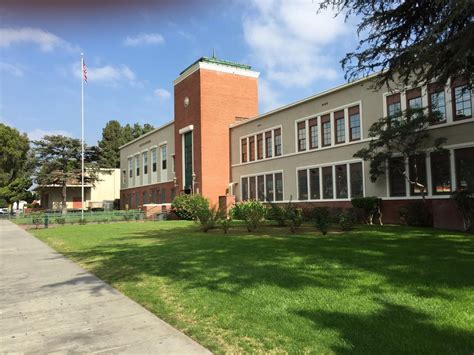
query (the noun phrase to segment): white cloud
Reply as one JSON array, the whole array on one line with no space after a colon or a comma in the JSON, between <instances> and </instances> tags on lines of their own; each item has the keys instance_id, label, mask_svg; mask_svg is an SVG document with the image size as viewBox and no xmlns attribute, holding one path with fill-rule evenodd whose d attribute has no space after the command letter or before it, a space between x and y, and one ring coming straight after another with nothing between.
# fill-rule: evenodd
<instances>
[{"instance_id":1,"label":"white cloud","mask_svg":"<svg viewBox=\"0 0 474 355\"><path fill-rule=\"evenodd\" d=\"M157 33L141 33L135 36L127 36L124 41L124 45L129 46L150 45L160 44L164 43L164 39L163 36Z\"/></svg>"},{"instance_id":2,"label":"white cloud","mask_svg":"<svg viewBox=\"0 0 474 355\"><path fill-rule=\"evenodd\" d=\"M117 86L122 83L127 83L133 86L138 87L142 87L143 83L137 80L136 75L128 66L124 65L112 66L114 65L106 65L99 67L93 67L87 66L87 74L88 82L93 83L101 83L107 85L113 86ZM81 78L81 69L74 65L73 70L74 74L77 78Z\"/></svg>"},{"instance_id":3,"label":"white cloud","mask_svg":"<svg viewBox=\"0 0 474 355\"><path fill-rule=\"evenodd\" d=\"M45 135L61 135L70 137L72 136L69 132L61 130L54 130L48 131L40 129L35 129L32 131L27 133L28 136L30 140L38 140L42 139Z\"/></svg>"},{"instance_id":4,"label":"white cloud","mask_svg":"<svg viewBox=\"0 0 474 355\"><path fill-rule=\"evenodd\" d=\"M282 105L282 95L278 91L274 90L270 84L264 79L259 79L259 100L262 106L263 111L268 111L276 108Z\"/></svg>"},{"instance_id":5,"label":"white cloud","mask_svg":"<svg viewBox=\"0 0 474 355\"><path fill-rule=\"evenodd\" d=\"M24 73L25 67L19 64L13 64L2 62L0 62L0 72L4 72L18 77L23 77Z\"/></svg>"},{"instance_id":6,"label":"white cloud","mask_svg":"<svg viewBox=\"0 0 474 355\"><path fill-rule=\"evenodd\" d=\"M0 28L0 47L8 47L13 44L20 43L32 43L38 45L42 51L48 52L60 47L72 51L78 51L79 49L61 38L51 33L38 28L33 28L26 27L22 28Z\"/></svg>"},{"instance_id":7,"label":"white cloud","mask_svg":"<svg viewBox=\"0 0 474 355\"><path fill-rule=\"evenodd\" d=\"M164 100L168 100L171 96L170 92L164 89L159 88L154 91L154 95L160 99L164 101Z\"/></svg>"}]
</instances>

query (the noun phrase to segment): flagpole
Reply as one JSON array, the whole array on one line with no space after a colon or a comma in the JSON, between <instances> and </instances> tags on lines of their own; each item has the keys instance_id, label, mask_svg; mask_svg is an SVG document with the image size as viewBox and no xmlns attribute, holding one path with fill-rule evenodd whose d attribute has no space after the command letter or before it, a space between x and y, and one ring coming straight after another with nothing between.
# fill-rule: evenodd
<instances>
[{"instance_id":1,"label":"flagpole","mask_svg":"<svg viewBox=\"0 0 474 355\"><path fill-rule=\"evenodd\" d=\"M84 68L84 62L83 53L81 53L81 219L85 218L84 217L84 76L83 72Z\"/></svg>"}]
</instances>

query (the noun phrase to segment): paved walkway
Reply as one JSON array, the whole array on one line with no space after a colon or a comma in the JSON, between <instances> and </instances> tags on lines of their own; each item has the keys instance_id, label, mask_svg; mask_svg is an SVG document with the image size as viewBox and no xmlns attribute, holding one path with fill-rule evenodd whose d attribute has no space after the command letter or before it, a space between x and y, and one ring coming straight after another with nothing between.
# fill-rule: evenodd
<instances>
[{"instance_id":1,"label":"paved walkway","mask_svg":"<svg viewBox=\"0 0 474 355\"><path fill-rule=\"evenodd\" d=\"M188 354L197 353L209 354L208 350L155 316L102 281L73 263L9 221L0 220L0 353L18 352L39 353L65 353L69 352L92 353L126 353L130 354L147 353L157 354L172 353Z\"/></svg>"}]
</instances>

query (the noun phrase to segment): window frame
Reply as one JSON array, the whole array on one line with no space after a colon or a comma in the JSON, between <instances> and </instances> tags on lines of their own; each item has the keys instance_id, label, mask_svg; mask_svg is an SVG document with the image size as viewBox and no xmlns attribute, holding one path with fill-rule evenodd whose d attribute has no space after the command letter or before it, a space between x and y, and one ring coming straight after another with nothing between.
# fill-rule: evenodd
<instances>
[{"instance_id":1,"label":"window frame","mask_svg":"<svg viewBox=\"0 0 474 355\"><path fill-rule=\"evenodd\" d=\"M456 108L456 89L463 87L467 87L468 85L467 81L461 80L453 80L452 83L451 87L452 103L452 111L453 121L460 121L471 118L473 117L472 110L473 110L472 103L472 92L471 94L472 89L468 90L467 89L469 99L470 109L471 112L469 116L458 116ZM463 103L465 102L464 100Z\"/></svg>"},{"instance_id":2,"label":"window frame","mask_svg":"<svg viewBox=\"0 0 474 355\"><path fill-rule=\"evenodd\" d=\"M346 142L345 121L345 110L334 111L334 132L335 144L337 145L342 144ZM342 140L339 140L340 137L339 137L338 133L342 132L339 128L339 124L342 120L343 133Z\"/></svg>"},{"instance_id":3,"label":"window frame","mask_svg":"<svg viewBox=\"0 0 474 355\"><path fill-rule=\"evenodd\" d=\"M332 145L332 139L331 124L331 120L329 112L328 114L321 116L321 147L328 147ZM327 131L329 135L329 142L327 145L325 142L325 124L329 124L328 128L327 126Z\"/></svg>"},{"instance_id":4,"label":"window frame","mask_svg":"<svg viewBox=\"0 0 474 355\"><path fill-rule=\"evenodd\" d=\"M356 105L351 107L348 109L349 137L349 142L358 141L362 139L362 129L361 124L360 109L360 105ZM351 118L357 116L358 118L358 126L352 126L352 122ZM359 137L354 139L353 134L353 130L354 128L358 128L359 132Z\"/></svg>"}]
</instances>

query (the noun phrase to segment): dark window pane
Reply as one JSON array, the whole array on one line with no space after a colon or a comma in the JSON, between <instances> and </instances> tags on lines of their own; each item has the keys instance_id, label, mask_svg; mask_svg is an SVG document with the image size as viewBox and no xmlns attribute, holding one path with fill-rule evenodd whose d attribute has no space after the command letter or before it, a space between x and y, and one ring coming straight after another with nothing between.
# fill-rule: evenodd
<instances>
[{"instance_id":1,"label":"dark window pane","mask_svg":"<svg viewBox=\"0 0 474 355\"><path fill-rule=\"evenodd\" d=\"M283 180L282 173L276 173L275 176L275 200L278 201L282 201L283 199Z\"/></svg>"},{"instance_id":2,"label":"dark window pane","mask_svg":"<svg viewBox=\"0 0 474 355\"><path fill-rule=\"evenodd\" d=\"M298 126L298 132L297 130L298 138L298 151L302 151L306 150L306 131L305 122L299 122L297 126Z\"/></svg>"},{"instance_id":3,"label":"dark window pane","mask_svg":"<svg viewBox=\"0 0 474 355\"><path fill-rule=\"evenodd\" d=\"M336 198L348 198L347 181L347 165L343 164L345 165L339 165L335 167L336 177Z\"/></svg>"},{"instance_id":4,"label":"dark window pane","mask_svg":"<svg viewBox=\"0 0 474 355\"><path fill-rule=\"evenodd\" d=\"M323 192L323 199L332 199L334 195L333 194L333 178L332 167L324 167L323 169L322 167L322 172Z\"/></svg>"},{"instance_id":5,"label":"dark window pane","mask_svg":"<svg viewBox=\"0 0 474 355\"><path fill-rule=\"evenodd\" d=\"M257 134L257 159L263 159L263 134L259 134L258 136Z\"/></svg>"},{"instance_id":6,"label":"dark window pane","mask_svg":"<svg viewBox=\"0 0 474 355\"><path fill-rule=\"evenodd\" d=\"M273 177L273 174L269 174L265 176L266 182L266 199L273 202L274 198Z\"/></svg>"},{"instance_id":7,"label":"dark window pane","mask_svg":"<svg viewBox=\"0 0 474 355\"><path fill-rule=\"evenodd\" d=\"M307 200L308 198L308 185L307 174L307 170L299 170L298 173L298 193L299 191L298 198L300 200Z\"/></svg>"},{"instance_id":8,"label":"dark window pane","mask_svg":"<svg viewBox=\"0 0 474 355\"><path fill-rule=\"evenodd\" d=\"M248 178L246 177L247 178L242 178L242 197L241 197L243 201L248 200Z\"/></svg>"},{"instance_id":9,"label":"dark window pane","mask_svg":"<svg viewBox=\"0 0 474 355\"><path fill-rule=\"evenodd\" d=\"M249 198L252 199L256 199L256 180L255 176L249 178Z\"/></svg>"},{"instance_id":10,"label":"dark window pane","mask_svg":"<svg viewBox=\"0 0 474 355\"><path fill-rule=\"evenodd\" d=\"M460 149L455 150L455 159L457 190L465 189L469 189L470 191L474 191L474 146L473 147Z\"/></svg>"},{"instance_id":11,"label":"dark window pane","mask_svg":"<svg viewBox=\"0 0 474 355\"><path fill-rule=\"evenodd\" d=\"M350 165L350 172L351 194L351 198L362 197L363 197L363 182L362 163L353 163L351 164Z\"/></svg>"},{"instance_id":12,"label":"dark window pane","mask_svg":"<svg viewBox=\"0 0 474 355\"><path fill-rule=\"evenodd\" d=\"M389 178L390 196L395 197L402 196L406 196L406 181L404 173L405 173L405 162L403 158L392 158L389 163Z\"/></svg>"},{"instance_id":13,"label":"dark window pane","mask_svg":"<svg viewBox=\"0 0 474 355\"><path fill-rule=\"evenodd\" d=\"M432 184L433 194L449 194L451 191L451 186L450 163L450 157L449 153L431 153L431 164Z\"/></svg>"},{"instance_id":14,"label":"dark window pane","mask_svg":"<svg viewBox=\"0 0 474 355\"><path fill-rule=\"evenodd\" d=\"M266 132L265 135L265 142L266 154L266 158L268 158L272 157L272 133L270 132Z\"/></svg>"},{"instance_id":15,"label":"dark window pane","mask_svg":"<svg viewBox=\"0 0 474 355\"><path fill-rule=\"evenodd\" d=\"M254 137L250 137L249 140L249 161L254 161L255 159L255 141Z\"/></svg>"},{"instance_id":16,"label":"dark window pane","mask_svg":"<svg viewBox=\"0 0 474 355\"><path fill-rule=\"evenodd\" d=\"M265 176L261 175L257 177L257 184L258 200L263 201L265 201L264 177Z\"/></svg>"},{"instance_id":17,"label":"dark window pane","mask_svg":"<svg viewBox=\"0 0 474 355\"><path fill-rule=\"evenodd\" d=\"M319 168L314 168L309 170L310 188L310 198L311 200L320 199L320 185Z\"/></svg>"},{"instance_id":18,"label":"dark window pane","mask_svg":"<svg viewBox=\"0 0 474 355\"><path fill-rule=\"evenodd\" d=\"M422 155L414 156L410 157L409 162L409 167L410 181L415 183L417 179L419 184L424 186L425 194L427 193L426 188L427 188L426 159L424 154ZM410 183L410 187L411 195L419 195L422 193L423 187Z\"/></svg>"},{"instance_id":19,"label":"dark window pane","mask_svg":"<svg viewBox=\"0 0 474 355\"><path fill-rule=\"evenodd\" d=\"M281 133L281 129L275 129L274 132L274 137L275 143L274 141L275 147L275 156L279 156L282 155L282 146Z\"/></svg>"},{"instance_id":20,"label":"dark window pane","mask_svg":"<svg viewBox=\"0 0 474 355\"><path fill-rule=\"evenodd\" d=\"M247 140L246 138L241 140L241 149L242 157L241 155L242 162L247 162Z\"/></svg>"},{"instance_id":21,"label":"dark window pane","mask_svg":"<svg viewBox=\"0 0 474 355\"><path fill-rule=\"evenodd\" d=\"M455 119L459 119L468 118L472 116L471 93L466 84L463 86L459 86L454 88L454 92L453 92L455 104Z\"/></svg>"}]
</instances>

